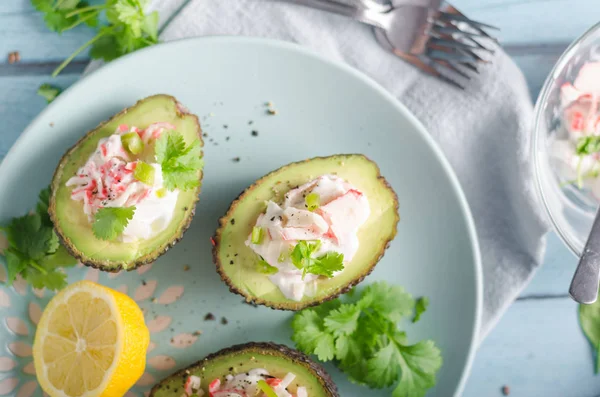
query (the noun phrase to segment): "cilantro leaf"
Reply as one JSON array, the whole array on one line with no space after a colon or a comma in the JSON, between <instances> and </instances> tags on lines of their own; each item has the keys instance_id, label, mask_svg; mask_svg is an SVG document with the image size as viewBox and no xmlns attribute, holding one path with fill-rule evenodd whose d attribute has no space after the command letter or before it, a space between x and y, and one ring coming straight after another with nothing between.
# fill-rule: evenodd
<instances>
[{"instance_id":1,"label":"cilantro leaf","mask_svg":"<svg viewBox=\"0 0 600 397\"><path fill-rule=\"evenodd\" d=\"M135 206L128 207L107 207L101 208L96 212L92 226L93 233L98 238L102 240L113 240L122 234L130 220L132 219L135 212Z\"/></svg>"},{"instance_id":2,"label":"cilantro leaf","mask_svg":"<svg viewBox=\"0 0 600 397\"><path fill-rule=\"evenodd\" d=\"M292 327L295 331L292 339L301 350L310 354L315 354L320 360L325 361L332 360L335 355L335 349L333 336L325 332L322 319L312 308L301 312L295 316L292 322Z\"/></svg>"},{"instance_id":3,"label":"cilantro leaf","mask_svg":"<svg viewBox=\"0 0 600 397\"><path fill-rule=\"evenodd\" d=\"M324 324L328 332L332 333L336 337L343 335L350 335L355 331L358 325L358 319L361 313L359 306L346 304L337 309L331 311L325 319Z\"/></svg>"},{"instance_id":4,"label":"cilantro leaf","mask_svg":"<svg viewBox=\"0 0 600 397\"><path fill-rule=\"evenodd\" d=\"M392 397L422 397L435 383L435 376L442 364L442 358L439 350L432 341L426 340L412 345L408 345L406 332L399 329L399 322L414 312L420 315L425 310L428 300L424 297L417 302L399 286L391 286L384 282L378 282L370 285L362 291L360 297L342 297L313 309L306 309L296 314L292 322L293 335L292 339L300 350L308 354L316 354L321 361L333 361L353 382L373 388L382 388L396 385ZM305 256L316 250L309 243L298 249L297 255L299 259L309 262L316 259Z\"/></svg>"},{"instance_id":5,"label":"cilantro leaf","mask_svg":"<svg viewBox=\"0 0 600 397\"><path fill-rule=\"evenodd\" d=\"M421 297L416 301L415 308L415 314L412 321L414 323L418 322L422 314L426 311L429 304L429 299L426 297Z\"/></svg>"},{"instance_id":6,"label":"cilantro leaf","mask_svg":"<svg viewBox=\"0 0 600 397\"><path fill-rule=\"evenodd\" d=\"M600 152L600 136L593 135L584 136L579 138L577 142L576 149L576 154L580 156L588 155Z\"/></svg>"},{"instance_id":7,"label":"cilantro leaf","mask_svg":"<svg viewBox=\"0 0 600 397\"><path fill-rule=\"evenodd\" d=\"M163 181L166 188L171 191L176 189L187 190L197 187L200 183L198 176L198 172L202 170L203 166L202 153L199 139L186 146L183 136L179 133L173 132L164 132L157 140L155 144L155 156L156 160L161 166L163 177Z\"/></svg>"},{"instance_id":8,"label":"cilantro leaf","mask_svg":"<svg viewBox=\"0 0 600 397\"><path fill-rule=\"evenodd\" d=\"M264 259L260 258L257 267L257 271L261 273L269 275L278 273L279 269L276 267L272 266L267 262Z\"/></svg>"},{"instance_id":9,"label":"cilantro leaf","mask_svg":"<svg viewBox=\"0 0 600 397\"><path fill-rule=\"evenodd\" d=\"M398 379L400 367L400 361L399 352L396 345L391 341L389 341L386 346L375 353L371 358L367 360L367 378L371 380L370 385L375 388L382 388L391 386Z\"/></svg>"},{"instance_id":10,"label":"cilantro leaf","mask_svg":"<svg viewBox=\"0 0 600 397\"><path fill-rule=\"evenodd\" d=\"M47 103L51 102L60 94L62 90L58 87L51 85L47 83L43 83L38 89L37 94L45 99L46 99Z\"/></svg>"},{"instance_id":11,"label":"cilantro leaf","mask_svg":"<svg viewBox=\"0 0 600 397\"><path fill-rule=\"evenodd\" d=\"M326 277L332 277L336 271L343 270L343 254L333 252L329 252L318 258L313 258L312 256L314 252L318 251L321 245L320 241L311 241L301 240L295 246L290 256L295 267L303 271L303 277L308 273L325 276Z\"/></svg>"},{"instance_id":12,"label":"cilantro leaf","mask_svg":"<svg viewBox=\"0 0 600 397\"><path fill-rule=\"evenodd\" d=\"M63 288L66 284L66 276L61 272L61 267L73 266L77 261L67 251L64 247L60 246L58 237L54 231L53 226L48 215L48 205L50 194L49 187L40 192L36 211L21 217L13 218L8 224L0 229L6 234L9 245L0 256L4 258L7 269L7 281L9 285L13 283L18 275L22 276L29 284L36 288L47 288L53 290Z\"/></svg>"},{"instance_id":13,"label":"cilantro leaf","mask_svg":"<svg viewBox=\"0 0 600 397\"><path fill-rule=\"evenodd\" d=\"M411 346L404 346L399 350L402 357L400 362L401 372L401 378L399 383L392 393L392 397L420 397L424 396L427 390L435 385L435 375L442 364L442 359L439 349L435 346L433 342L429 341L423 341Z\"/></svg>"},{"instance_id":14,"label":"cilantro leaf","mask_svg":"<svg viewBox=\"0 0 600 397\"><path fill-rule=\"evenodd\" d=\"M117 58L122 55L120 51L119 46L114 35L110 34L102 33L102 32L109 31L108 27L101 31L102 36L97 40L93 43L89 54L91 58L96 59L101 59L108 62Z\"/></svg>"},{"instance_id":15,"label":"cilantro leaf","mask_svg":"<svg viewBox=\"0 0 600 397\"><path fill-rule=\"evenodd\" d=\"M367 287L364 292L359 303L364 306L370 308L382 316L388 318L394 322L399 322L403 317L412 315L415 302L411 295L404 291L402 287L389 285L381 282L375 283Z\"/></svg>"},{"instance_id":16,"label":"cilantro leaf","mask_svg":"<svg viewBox=\"0 0 600 397\"><path fill-rule=\"evenodd\" d=\"M37 11L43 12L47 12L53 9L53 6L54 0L31 0L31 2L34 7Z\"/></svg>"}]
</instances>

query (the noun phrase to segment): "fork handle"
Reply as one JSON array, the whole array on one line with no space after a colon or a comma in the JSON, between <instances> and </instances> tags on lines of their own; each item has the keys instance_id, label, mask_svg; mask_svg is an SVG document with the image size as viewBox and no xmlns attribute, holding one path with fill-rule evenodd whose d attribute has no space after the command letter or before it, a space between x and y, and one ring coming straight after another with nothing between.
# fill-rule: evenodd
<instances>
[{"instance_id":1,"label":"fork handle","mask_svg":"<svg viewBox=\"0 0 600 397\"><path fill-rule=\"evenodd\" d=\"M328 0L275 0L275 1L294 4L316 9L351 18L372 26L382 28L386 27L382 17L384 15L372 10L366 9L360 9L344 4Z\"/></svg>"}]
</instances>

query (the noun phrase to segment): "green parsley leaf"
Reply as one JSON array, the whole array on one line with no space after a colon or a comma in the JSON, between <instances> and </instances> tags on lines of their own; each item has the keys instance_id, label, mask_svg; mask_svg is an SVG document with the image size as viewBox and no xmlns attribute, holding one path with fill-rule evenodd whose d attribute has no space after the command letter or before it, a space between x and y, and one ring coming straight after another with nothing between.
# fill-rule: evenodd
<instances>
[{"instance_id":1,"label":"green parsley leaf","mask_svg":"<svg viewBox=\"0 0 600 397\"><path fill-rule=\"evenodd\" d=\"M422 314L426 311L429 304L429 299L426 297L421 297L416 301L415 308L415 313L414 317L412 321L414 323L418 322Z\"/></svg>"},{"instance_id":2,"label":"green parsley leaf","mask_svg":"<svg viewBox=\"0 0 600 397\"><path fill-rule=\"evenodd\" d=\"M130 220L132 219L135 211L135 206L128 207L107 207L101 208L96 212L92 226L93 233L98 238L104 240L113 240L122 234Z\"/></svg>"},{"instance_id":3,"label":"green parsley leaf","mask_svg":"<svg viewBox=\"0 0 600 397\"><path fill-rule=\"evenodd\" d=\"M425 396L427 390L435 385L435 375L442 364L442 358L439 350L431 340L423 341L411 346L400 346L399 350L402 357L400 362L401 372L401 377L400 381L392 394L393 397L420 397Z\"/></svg>"},{"instance_id":4,"label":"green parsley leaf","mask_svg":"<svg viewBox=\"0 0 600 397\"><path fill-rule=\"evenodd\" d=\"M343 335L350 335L355 331L358 325L358 319L361 313L361 311L359 307L355 305L346 304L337 309L331 311L325 319L324 322L325 328L336 337Z\"/></svg>"},{"instance_id":5,"label":"green parsley leaf","mask_svg":"<svg viewBox=\"0 0 600 397\"><path fill-rule=\"evenodd\" d=\"M62 90L58 87L51 85L47 83L43 83L38 89L37 94L41 96L46 99L47 103L51 102L60 94Z\"/></svg>"},{"instance_id":6,"label":"green parsley leaf","mask_svg":"<svg viewBox=\"0 0 600 397\"><path fill-rule=\"evenodd\" d=\"M600 136L590 135L588 136L580 137L577 142L576 149L576 154L581 156L588 155L600 152Z\"/></svg>"},{"instance_id":7,"label":"green parsley leaf","mask_svg":"<svg viewBox=\"0 0 600 397\"><path fill-rule=\"evenodd\" d=\"M31 2L34 7L37 11L44 12L52 11L53 7L54 0L31 0Z\"/></svg>"},{"instance_id":8,"label":"green parsley leaf","mask_svg":"<svg viewBox=\"0 0 600 397\"><path fill-rule=\"evenodd\" d=\"M422 397L435 383L435 376L442 364L440 352L433 342L426 340L409 346L406 333L398 328L400 321L414 312L422 313L427 304L425 299L419 299L421 308L416 308L417 302L400 287L388 285L384 282L377 282L364 289L358 299L354 297L344 297L325 303L319 307L304 310L294 315L292 323L293 334L292 339L298 348L308 354L316 354L321 361L333 361L353 382L373 388L384 388L396 384L393 397ZM312 252L308 244L297 251ZM333 355L331 349L333 340Z\"/></svg>"},{"instance_id":9,"label":"green parsley leaf","mask_svg":"<svg viewBox=\"0 0 600 397\"><path fill-rule=\"evenodd\" d=\"M394 322L400 321L403 317L410 316L413 312L415 302L411 295L404 291L402 287L389 285L384 283L376 283L367 287L364 291L359 304L368 307L382 316L388 318Z\"/></svg>"},{"instance_id":10,"label":"green parsley leaf","mask_svg":"<svg viewBox=\"0 0 600 397\"><path fill-rule=\"evenodd\" d=\"M54 7L55 9L64 10L73 9L77 7L81 0L57 0L55 5Z\"/></svg>"},{"instance_id":11,"label":"green parsley leaf","mask_svg":"<svg viewBox=\"0 0 600 397\"><path fill-rule=\"evenodd\" d=\"M303 270L303 277L308 273L328 277L332 277L336 271L343 270L343 254L333 252L329 252L318 258L312 257L313 253L319 250L321 244L320 241L311 241L301 240L296 245L292 251L291 256L292 262L298 269Z\"/></svg>"},{"instance_id":12,"label":"green parsley leaf","mask_svg":"<svg viewBox=\"0 0 600 397\"><path fill-rule=\"evenodd\" d=\"M309 354L315 354L321 361L328 361L333 359L335 355L335 349L333 336L325 332L322 318L313 310L305 310L294 316L292 323L292 327L295 331L292 339L296 344L299 349Z\"/></svg>"},{"instance_id":13,"label":"green parsley leaf","mask_svg":"<svg viewBox=\"0 0 600 397\"><path fill-rule=\"evenodd\" d=\"M399 351L393 341L388 341L387 345L375 353L371 358L367 360L367 378L372 380L369 384L375 388L381 388L388 387L394 384L399 377L400 367L400 362Z\"/></svg>"},{"instance_id":14,"label":"green parsley leaf","mask_svg":"<svg viewBox=\"0 0 600 397\"><path fill-rule=\"evenodd\" d=\"M76 260L59 243L58 237L55 233L48 214L48 207L51 189L47 188L40 192L36 211L21 217L13 218L8 224L0 229L6 234L9 245L0 256L4 258L7 268L7 281L10 286L19 275L35 288L45 288L56 290L66 286L66 277L59 268L76 265Z\"/></svg>"},{"instance_id":15,"label":"green parsley leaf","mask_svg":"<svg viewBox=\"0 0 600 397\"><path fill-rule=\"evenodd\" d=\"M107 62L111 61L117 58L122 55L119 45L117 41L110 28L104 28L98 33L103 35L95 41L92 45L89 54L91 58L96 59L101 59ZM110 32L108 33L102 33L104 32Z\"/></svg>"},{"instance_id":16,"label":"green parsley leaf","mask_svg":"<svg viewBox=\"0 0 600 397\"><path fill-rule=\"evenodd\" d=\"M198 175L203 167L202 153L199 139L186 146L183 136L179 133L173 132L164 132L157 140L155 144L155 156L156 160L161 166L165 188L172 191L176 189L187 190L197 187L200 183Z\"/></svg>"}]
</instances>

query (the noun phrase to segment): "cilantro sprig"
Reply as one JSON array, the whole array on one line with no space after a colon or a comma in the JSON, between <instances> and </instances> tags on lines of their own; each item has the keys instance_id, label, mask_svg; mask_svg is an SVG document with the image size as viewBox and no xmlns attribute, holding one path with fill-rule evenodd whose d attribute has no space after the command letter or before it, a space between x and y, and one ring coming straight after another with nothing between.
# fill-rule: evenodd
<instances>
[{"instance_id":1,"label":"cilantro sprig","mask_svg":"<svg viewBox=\"0 0 600 397\"><path fill-rule=\"evenodd\" d=\"M290 255L293 265L303 271L303 279L307 273L319 275L331 278L336 271L340 271L344 269L343 262L344 257L343 254L335 252L328 252L324 255L317 258L313 257L314 253L319 250L321 243L319 240L315 241L309 241L301 240L296 245Z\"/></svg>"},{"instance_id":2,"label":"cilantro sprig","mask_svg":"<svg viewBox=\"0 0 600 397\"><path fill-rule=\"evenodd\" d=\"M92 224L92 229L94 234L98 239L107 240L115 240L118 236L122 234L135 212L135 206L131 206L129 207L105 207L98 209L94 216L94 220Z\"/></svg>"},{"instance_id":3,"label":"cilantro sprig","mask_svg":"<svg viewBox=\"0 0 600 397\"><path fill-rule=\"evenodd\" d=\"M46 99L47 103L51 103L62 91L62 89L53 85L45 83L38 88L37 94L42 97Z\"/></svg>"},{"instance_id":4,"label":"cilantro sprig","mask_svg":"<svg viewBox=\"0 0 600 397\"><path fill-rule=\"evenodd\" d=\"M196 139L187 146L181 133L173 132L164 132L157 140L155 146L155 156L156 160L161 166L164 186L171 191L176 189L187 190L197 187L200 183L198 176L198 171L202 170L204 163L202 157L202 152L199 139Z\"/></svg>"},{"instance_id":5,"label":"cilantro sprig","mask_svg":"<svg viewBox=\"0 0 600 397\"><path fill-rule=\"evenodd\" d=\"M355 382L373 388L382 388L395 385L392 397L417 397L424 396L429 388L435 385L435 377L442 364L441 352L430 339L413 344L408 343L406 333L398 328L398 324L401 320L414 316L416 301L399 286L391 286L384 282L377 282L365 288L359 298L351 297L339 298L313 309L306 309L296 314L292 322L293 334L292 338L299 349L307 354L314 354L322 361L332 361ZM424 313L426 304L422 304L415 310L419 313Z\"/></svg>"},{"instance_id":6,"label":"cilantro sprig","mask_svg":"<svg viewBox=\"0 0 600 397\"><path fill-rule=\"evenodd\" d=\"M49 29L60 34L83 24L87 25L97 30L97 34L91 39L80 47L53 71L52 77L56 76L78 55L90 46L90 58L108 61L142 48L158 43L158 27L159 17L157 11L145 15L144 8L149 0L106 0L103 4L92 5L82 0L31 0L33 7L44 15L44 21Z\"/></svg>"},{"instance_id":7,"label":"cilantro sprig","mask_svg":"<svg viewBox=\"0 0 600 397\"><path fill-rule=\"evenodd\" d=\"M0 227L1 231L6 235L9 245L0 256L4 258L7 268L7 282L10 286L19 275L35 288L47 288L51 290L57 290L66 286L66 276L60 268L71 267L78 262L59 243L58 237L54 231L48 212L50 189L49 187L40 192L36 210L24 216L13 218L6 226Z\"/></svg>"}]
</instances>

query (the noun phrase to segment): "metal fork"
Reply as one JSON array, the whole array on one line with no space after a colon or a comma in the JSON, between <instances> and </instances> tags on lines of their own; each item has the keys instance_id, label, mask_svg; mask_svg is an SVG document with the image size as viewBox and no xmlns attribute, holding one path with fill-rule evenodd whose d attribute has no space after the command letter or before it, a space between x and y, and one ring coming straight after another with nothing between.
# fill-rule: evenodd
<instances>
[{"instance_id":1,"label":"metal fork","mask_svg":"<svg viewBox=\"0 0 600 397\"><path fill-rule=\"evenodd\" d=\"M388 46L395 54L430 74L458 87L463 88L461 84L441 73L438 68L442 67L464 77L470 78L461 68L477 72L477 63L485 61L477 52L494 52L481 44L475 38L491 38L482 28L494 28L491 26L471 20L459 13L451 12L434 7L407 5L385 8L384 4L376 8L355 7L330 0L278 0L286 2L318 9L349 17L380 29L380 35L383 35ZM385 41L378 36L380 42Z\"/></svg>"}]
</instances>

